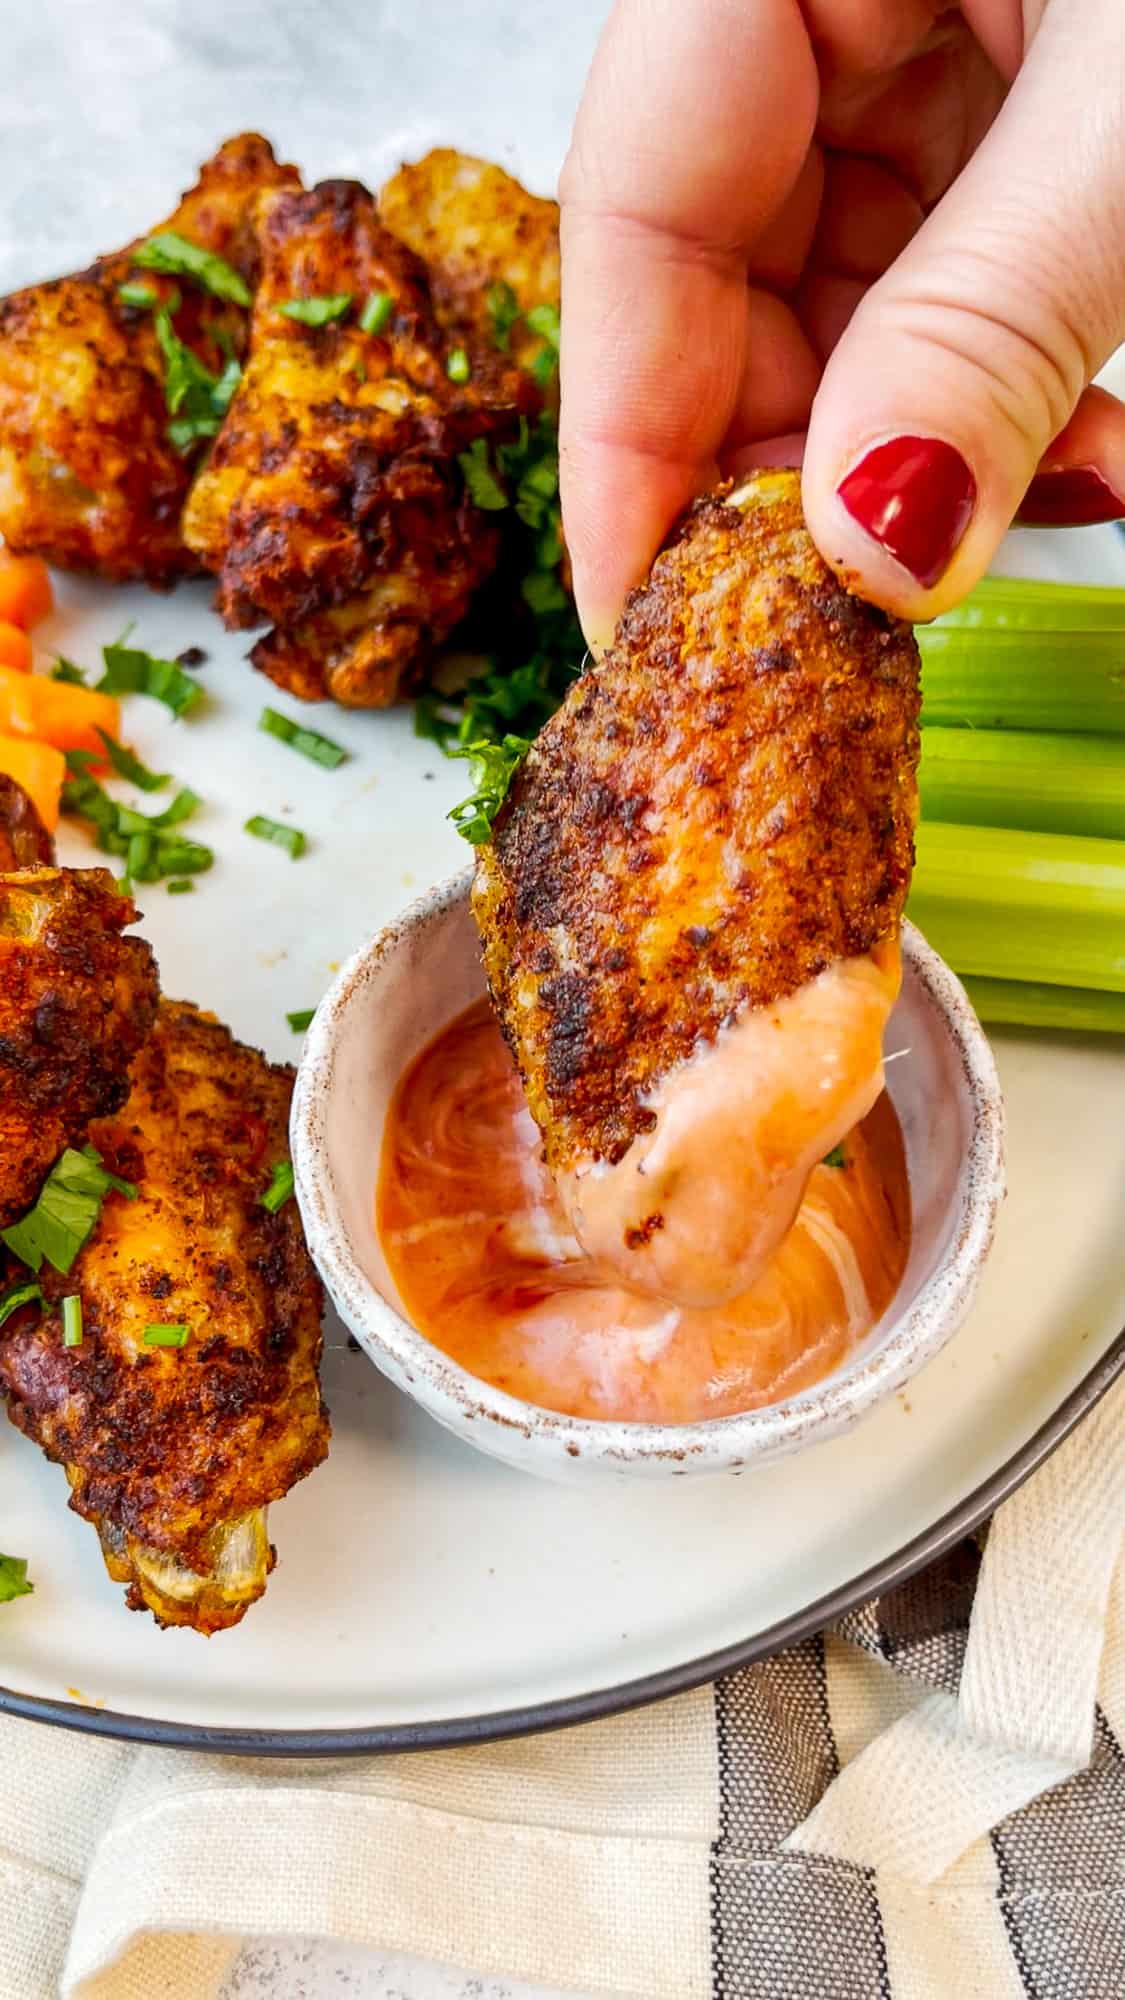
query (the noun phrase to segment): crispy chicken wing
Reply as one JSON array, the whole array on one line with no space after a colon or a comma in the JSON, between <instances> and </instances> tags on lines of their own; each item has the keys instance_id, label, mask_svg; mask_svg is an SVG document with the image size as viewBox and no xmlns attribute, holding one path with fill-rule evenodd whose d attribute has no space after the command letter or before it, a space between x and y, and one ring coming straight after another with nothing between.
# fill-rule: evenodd
<instances>
[{"instance_id":1,"label":"crispy chicken wing","mask_svg":"<svg viewBox=\"0 0 1125 2000\"><path fill-rule=\"evenodd\" d=\"M374 199L355 182L327 182L308 192L267 195L258 207L263 270L254 309L250 358L209 462L195 486L184 519L185 540L219 577L218 606L229 626L270 622L274 629L252 650L255 663L282 686L307 699L328 694L347 706L384 707L421 668L429 648L462 619L475 588L496 561L497 536L489 518L468 498L457 457L478 438L509 433L515 420L515 405L484 400L473 384L450 381L421 265L380 223ZM280 310L290 302L342 299L346 304L323 324L306 324ZM380 331L363 332L359 314L376 293L393 302ZM518 371L510 370L513 399L519 395Z\"/></svg>"},{"instance_id":2,"label":"crispy chicken wing","mask_svg":"<svg viewBox=\"0 0 1125 2000\"><path fill-rule=\"evenodd\" d=\"M560 299L559 214L557 202L534 196L499 166L443 147L432 151L416 164L403 166L382 189L379 199L383 220L427 265L438 323L450 334L486 352L495 347L496 320L488 295L496 285L509 285L522 314L540 304L558 307ZM510 329L510 354L526 368L543 348L543 340L519 318Z\"/></svg>"},{"instance_id":3,"label":"crispy chicken wing","mask_svg":"<svg viewBox=\"0 0 1125 2000\"><path fill-rule=\"evenodd\" d=\"M0 773L0 872L49 865L54 862L54 844L32 801L19 785L5 775Z\"/></svg>"},{"instance_id":4,"label":"crispy chicken wing","mask_svg":"<svg viewBox=\"0 0 1125 2000\"><path fill-rule=\"evenodd\" d=\"M157 1002L157 975L149 945L123 933L137 913L106 870L73 871L40 865L0 873L0 1226L7 1226L36 1200L42 1182L63 1148L84 1142L90 1121L116 1112L129 1094L128 1069L151 1027ZM25 845L30 834L27 816L9 802L0 843Z\"/></svg>"},{"instance_id":5,"label":"crispy chicken wing","mask_svg":"<svg viewBox=\"0 0 1125 2000\"><path fill-rule=\"evenodd\" d=\"M119 1116L93 1123L88 1135L110 1169L137 1184L137 1200L107 1195L98 1226L67 1277L40 1273L49 1308L39 1320L33 1308L12 1316L0 1333L0 1376L13 1422L68 1470L73 1508L97 1527L110 1575L128 1584L130 1606L151 1609L161 1624L185 1624L207 1633L235 1624L263 1591L273 1559L266 1532L266 1508L325 1458L330 1430L319 1392L321 1290L305 1246L295 1200L271 1215L260 1201L274 1164L286 1158L292 1073L235 1041L226 1028L187 1004L161 1002L154 1031L133 1064L131 1096ZM76 1292L84 1305L83 1344L64 1349L59 1314L61 1297ZM186 1324L190 1334L180 1348L145 1344L145 1326Z\"/></svg>"},{"instance_id":6,"label":"crispy chicken wing","mask_svg":"<svg viewBox=\"0 0 1125 2000\"><path fill-rule=\"evenodd\" d=\"M479 859L474 901L490 988L556 1172L583 1160L613 1163L654 1123L648 1093L736 1015L787 996L837 961L859 956L895 934L910 881L916 811L918 653L909 628L847 593L820 558L803 524L797 474L770 474L697 502L626 607L612 651L578 681L527 757Z\"/></svg>"},{"instance_id":7,"label":"crispy chicken wing","mask_svg":"<svg viewBox=\"0 0 1125 2000\"><path fill-rule=\"evenodd\" d=\"M182 453L169 441L165 370L152 311L122 302L117 287L132 275L166 303L179 291L182 301L172 316L175 333L215 376L229 357L244 352L249 314L238 304L217 299L190 281L134 270L130 247L100 260L83 273L28 288L0 301L0 530L11 549L40 554L61 567L91 569L115 580L142 578L161 585L200 567L180 539L180 515L199 450ZM199 181L163 226L226 259L250 285L256 277L256 245L249 212L260 189L300 184L295 168L279 165L265 139L251 133L228 141L202 170Z\"/></svg>"}]
</instances>

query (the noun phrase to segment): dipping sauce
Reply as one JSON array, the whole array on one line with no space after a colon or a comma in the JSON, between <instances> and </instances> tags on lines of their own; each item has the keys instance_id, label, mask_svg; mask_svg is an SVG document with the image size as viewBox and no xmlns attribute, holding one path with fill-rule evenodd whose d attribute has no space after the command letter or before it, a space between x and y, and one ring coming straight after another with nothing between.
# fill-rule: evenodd
<instances>
[{"instance_id":1,"label":"dipping sauce","mask_svg":"<svg viewBox=\"0 0 1125 2000\"><path fill-rule=\"evenodd\" d=\"M376 1204L376 1223L393 1278L412 1324L467 1371L525 1401L566 1414L604 1420L676 1423L715 1418L773 1402L817 1381L837 1366L884 1312L900 1282L909 1249L910 1209L904 1150L897 1120L885 1093L843 1142L844 1166L816 1165L792 1227L748 1290L721 1305L681 1306L631 1290L608 1265L582 1253L543 1160L541 1137L526 1107L518 1073L484 1000L453 1021L404 1072L387 1119Z\"/></svg>"}]
</instances>

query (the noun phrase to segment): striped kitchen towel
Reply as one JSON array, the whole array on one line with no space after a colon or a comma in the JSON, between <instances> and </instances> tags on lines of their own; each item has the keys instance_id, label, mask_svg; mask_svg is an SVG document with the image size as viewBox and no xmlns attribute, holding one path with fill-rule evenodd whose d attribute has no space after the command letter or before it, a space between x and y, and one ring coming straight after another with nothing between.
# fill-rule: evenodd
<instances>
[{"instance_id":1,"label":"striped kitchen towel","mask_svg":"<svg viewBox=\"0 0 1125 2000\"><path fill-rule=\"evenodd\" d=\"M460 1751L323 1763L228 1760L87 1740L16 1720L2 1722L0 2000L230 2000L250 1990L262 1938L334 1939L558 1991L671 2000L1122 2000L1125 1987L1125 1379L975 1540L818 1638L662 1706L555 1735ZM308 1986L269 1986L286 2000Z\"/></svg>"}]
</instances>

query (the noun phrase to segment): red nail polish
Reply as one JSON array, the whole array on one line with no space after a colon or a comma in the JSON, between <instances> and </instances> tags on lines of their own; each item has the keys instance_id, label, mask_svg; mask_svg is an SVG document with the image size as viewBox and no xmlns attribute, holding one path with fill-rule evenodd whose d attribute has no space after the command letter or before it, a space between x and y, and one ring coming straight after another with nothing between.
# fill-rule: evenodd
<instances>
[{"instance_id":1,"label":"red nail polish","mask_svg":"<svg viewBox=\"0 0 1125 2000\"><path fill-rule=\"evenodd\" d=\"M1032 480L1016 517L1021 524L1065 527L1103 523L1125 517L1125 501L1094 466L1084 465L1043 471Z\"/></svg>"},{"instance_id":2,"label":"red nail polish","mask_svg":"<svg viewBox=\"0 0 1125 2000\"><path fill-rule=\"evenodd\" d=\"M977 485L968 464L957 450L940 439L908 436L891 439L867 452L836 489L843 504L859 525L926 588L934 586L948 567L970 521L977 498Z\"/></svg>"}]
</instances>

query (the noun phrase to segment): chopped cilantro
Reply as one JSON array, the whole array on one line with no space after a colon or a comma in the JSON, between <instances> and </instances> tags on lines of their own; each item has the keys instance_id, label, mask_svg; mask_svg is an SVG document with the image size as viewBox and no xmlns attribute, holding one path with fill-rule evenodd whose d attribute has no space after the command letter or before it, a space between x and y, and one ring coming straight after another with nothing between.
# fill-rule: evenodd
<instances>
[{"instance_id":1,"label":"chopped cilantro","mask_svg":"<svg viewBox=\"0 0 1125 2000\"><path fill-rule=\"evenodd\" d=\"M248 309L252 302L250 290L239 273L222 257L193 243L175 231L165 230L150 237L132 256L133 265L162 273L186 276L214 295Z\"/></svg>"},{"instance_id":2,"label":"chopped cilantro","mask_svg":"<svg viewBox=\"0 0 1125 2000\"><path fill-rule=\"evenodd\" d=\"M287 318L310 327L321 327L341 319L349 310L353 301L353 293L341 293L333 295L288 300L278 305L277 310Z\"/></svg>"}]
</instances>

